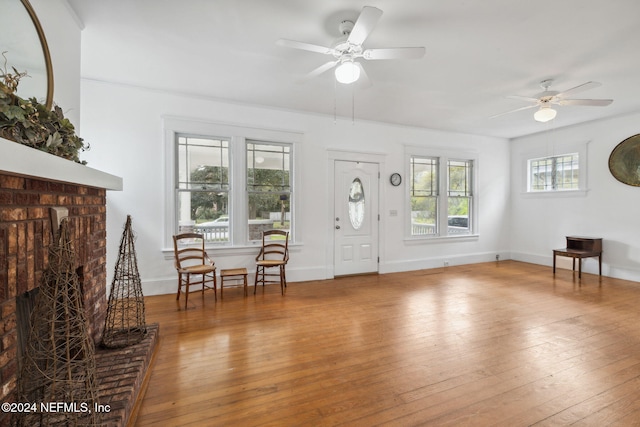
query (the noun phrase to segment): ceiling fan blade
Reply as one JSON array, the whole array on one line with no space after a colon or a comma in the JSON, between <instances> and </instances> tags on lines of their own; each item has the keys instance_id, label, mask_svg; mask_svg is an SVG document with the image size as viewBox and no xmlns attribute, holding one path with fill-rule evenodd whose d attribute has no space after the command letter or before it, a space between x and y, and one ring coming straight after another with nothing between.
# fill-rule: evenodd
<instances>
[{"instance_id":1,"label":"ceiling fan blade","mask_svg":"<svg viewBox=\"0 0 640 427\"><path fill-rule=\"evenodd\" d=\"M585 83L575 87L569 89L559 93L554 96L559 97L561 98L564 97L568 94L573 94L581 92L587 90L595 88L601 86L601 83L591 81L586 83Z\"/></svg>"},{"instance_id":2,"label":"ceiling fan blade","mask_svg":"<svg viewBox=\"0 0 640 427\"><path fill-rule=\"evenodd\" d=\"M316 77L326 72L334 67L339 62L337 61L330 61L318 67L307 74L306 74L302 80L305 81Z\"/></svg>"},{"instance_id":3,"label":"ceiling fan blade","mask_svg":"<svg viewBox=\"0 0 640 427\"><path fill-rule=\"evenodd\" d=\"M531 106L527 106L501 113L488 117L491 119L495 118L508 114L516 112L523 110L534 108L538 107L538 105L529 105Z\"/></svg>"},{"instance_id":4,"label":"ceiling fan blade","mask_svg":"<svg viewBox=\"0 0 640 427\"><path fill-rule=\"evenodd\" d=\"M362 45L379 20L383 12L377 8L369 6L364 6L348 38L347 42L357 45Z\"/></svg>"},{"instance_id":5,"label":"ceiling fan blade","mask_svg":"<svg viewBox=\"0 0 640 427\"><path fill-rule=\"evenodd\" d=\"M362 55L365 59L370 60L402 59L413 59L422 58L425 54L425 47L406 47L404 48L393 48L371 49L365 50Z\"/></svg>"},{"instance_id":6,"label":"ceiling fan blade","mask_svg":"<svg viewBox=\"0 0 640 427\"><path fill-rule=\"evenodd\" d=\"M593 106L606 106L610 105L613 101L612 99L561 99L554 103L563 106L570 105Z\"/></svg>"},{"instance_id":7,"label":"ceiling fan blade","mask_svg":"<svg viewBox=\"0 0 640 427\"><path fill-rule=\"evenodd\" d=\"M533 102L537 105L539 101L539 99L535 98L522 96L516 95L509 95L511 96L507 96L507 98L512 99L520 100L522 101Z\"/></svg>"},{"instance_id":8,"label":"ceiling fan blade","mask_svg":"<svg viewBox=\"0 0 640 427\"><path fill-rule=\"evenodd\" d=\"M308 43L284 39L280 39L276 41L276 44L280 46L292 48L314 52L325 54L333 54L335 49L331 48L322 46Z\"/></svg>"}]
</instances>

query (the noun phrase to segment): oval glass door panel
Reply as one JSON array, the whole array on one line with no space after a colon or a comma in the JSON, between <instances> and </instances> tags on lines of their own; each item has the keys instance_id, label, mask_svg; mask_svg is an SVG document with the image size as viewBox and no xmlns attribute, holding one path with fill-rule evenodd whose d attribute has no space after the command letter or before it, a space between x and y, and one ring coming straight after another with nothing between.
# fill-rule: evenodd
<instances>
[{"instance_id":1,"label":"oval glass door panel","mask_svg":"<svg viewBox=\"0 0 640 427\"><path fill-rule=\"evenodd\" d=\"M351 224L355 230L359 230L363 225L365 213L365 201L363 185L359 178L355 178L350 186L348 208L349 217Z\"/></svg>"}]
</instances>

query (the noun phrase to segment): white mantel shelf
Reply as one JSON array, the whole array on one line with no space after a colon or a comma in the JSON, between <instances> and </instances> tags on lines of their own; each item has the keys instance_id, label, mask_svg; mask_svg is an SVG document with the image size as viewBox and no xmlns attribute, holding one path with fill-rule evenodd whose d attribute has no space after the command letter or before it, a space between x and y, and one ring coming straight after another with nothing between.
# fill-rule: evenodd
<instances>
[{"instance_id":1,"label":"white mantel shelf","mask_svg":"<svg viewBox=\"0 0 640 427\"><path fill-rule=\"evenodd\" d=\"M0 138L0 173L4 172L41 179L81 185L90 187L103 188L107 190L122 191L123 187L123 182L122 178L80 164L15 142Z\"/></svg>"}]
</instances>

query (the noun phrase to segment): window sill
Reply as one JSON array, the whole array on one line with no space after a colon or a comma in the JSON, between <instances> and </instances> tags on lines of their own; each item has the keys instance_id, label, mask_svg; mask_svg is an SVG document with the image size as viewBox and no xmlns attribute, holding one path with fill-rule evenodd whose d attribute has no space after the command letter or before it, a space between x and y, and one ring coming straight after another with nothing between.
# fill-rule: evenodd
<instances>
[{"instance_id":1,"label":"window sill","mask_svg":"<svg viewBox=\"0 0 640 427\"><path fill-rule=\"evenodd\" d=\"M589 190L564 190L560 191L547 191L525 192L521 193L522 196L528 198L551 198L574 197L586 197Z\"/></svg>"},{"instance_id":2,"label":"window sill","mask_svg":"<svg viewBox=\"0 0 640 427\"><path fill-rule=\"evenodd\" d=\"M406 237L404 240L405 244L411 245L426 244L437 243L450 242L473 241L477 241L481 235L477 234L464 234L466 235L448 236L417 237L419 236Z\"/></svg>"}]
</instances>

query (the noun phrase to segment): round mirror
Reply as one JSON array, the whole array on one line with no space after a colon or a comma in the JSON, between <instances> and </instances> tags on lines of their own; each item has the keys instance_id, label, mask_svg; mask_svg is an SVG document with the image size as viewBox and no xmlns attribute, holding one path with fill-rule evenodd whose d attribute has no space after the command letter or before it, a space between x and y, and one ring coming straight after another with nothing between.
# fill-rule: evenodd
<instances>
[{"instance_id":1,"label":"round mirror","mask_svg":"<svg viewBox=\"0 0 640 427\"><path fill-rule=\"evenodd\" d=\"M26 72L27 76L21 78L17 91L17 95L24 99L35 97L41 103L45 105L50 109L53 103L53 74L50 54L44 33L35 12L28 0L0 0L0 51L3 55L0 59L0 69L14 75L13 67L20 73Z\"/></svg>"}]
</instances>

